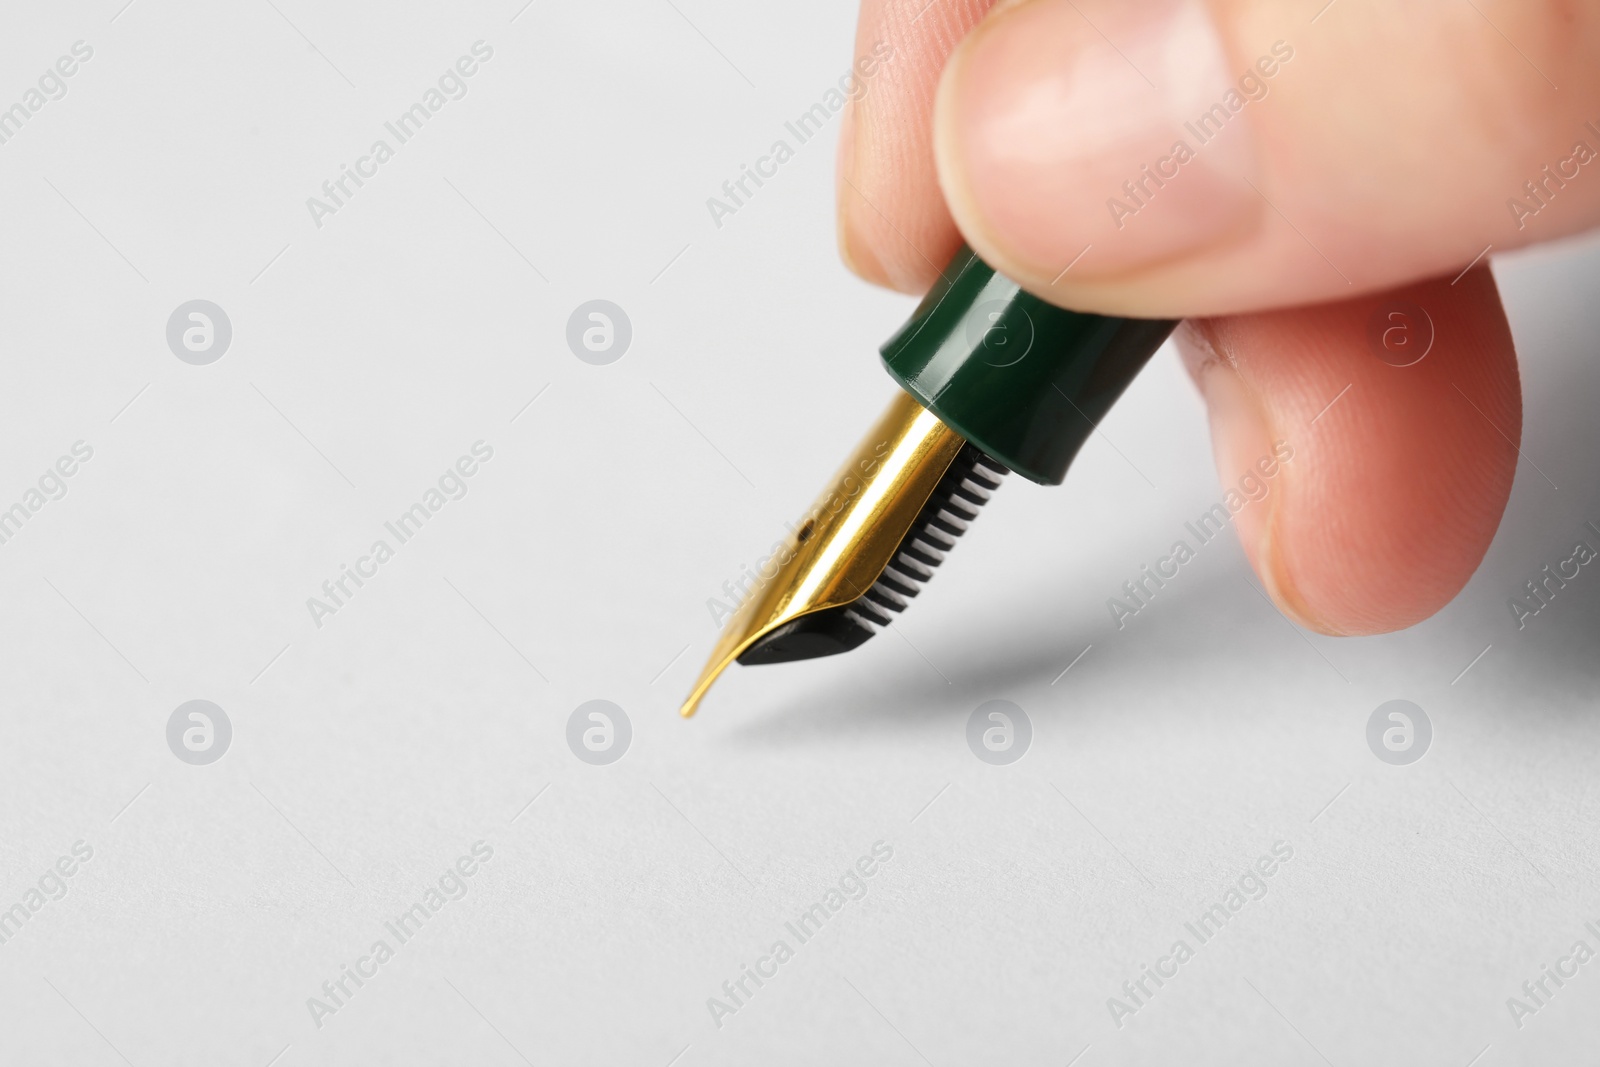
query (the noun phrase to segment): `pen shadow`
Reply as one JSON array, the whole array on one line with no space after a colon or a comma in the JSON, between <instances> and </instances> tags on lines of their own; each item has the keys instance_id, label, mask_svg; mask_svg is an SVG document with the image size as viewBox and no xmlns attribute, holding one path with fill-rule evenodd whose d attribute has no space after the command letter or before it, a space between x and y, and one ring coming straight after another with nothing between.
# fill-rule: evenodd
<instances>
[{"instance_id":1,"label":"pen shadow","mask_svg":"<svg viewBox=\"0 0 1600 1067\"><path fill-rule=\"evenodd\" d=\"M763 708L752 709L753 717L730 730L733 743L757 747L835 741L841 732L904 732L908 730L946 730L952 720L964 719L980 702L1001 697L1025 700L1030 714L1041 718L1097 712L1106 701L1079 703L1066 699L1039 700L1074 672L1121 670L1129 657L1147 658L1139 648L1157 642L1164 671L1181 672L1187 662L1207 661L1214 669L1218 650L1212 643L1196 644L1187 654L1176 634L1216 625L1225 587L1253 579L1241 560L1231 560L1209 573L1197 574L1183 587L1164 592L1150 619L1118 632L1106 616L1095 618L1078 613L1065 629L1032 627L1021 621L1012 595L1004 597L1010 606L954 618L945 625L989 636L984 642L964 644L957 655L938 655L936 667L903 646L896 650L887 631L875 639L877 660L839 665L810 688ZM1036 598L1082 599L1082 581L1070 582L1064 579L1057 588L1021 594ZM1240 641L1234 654L1243 671L1260 652L1250 641ZM1286 625L1262 604L1260 627ZM1090 645L1098 663L1073 662Z\"/></svg>"}]
</instances>

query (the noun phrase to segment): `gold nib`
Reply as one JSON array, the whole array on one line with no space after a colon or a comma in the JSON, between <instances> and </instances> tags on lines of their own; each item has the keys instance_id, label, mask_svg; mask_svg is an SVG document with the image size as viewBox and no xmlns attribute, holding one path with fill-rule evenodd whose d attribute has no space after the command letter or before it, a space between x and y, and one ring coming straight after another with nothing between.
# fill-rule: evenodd
<instances>
[{"instance_id":1,"label":"gold nib","mask_svg":"<svg viewBox=\"0 0 1600 1067\"><path fill-rule=\"evenodd\" d=\"M725 627L707 663L679 713L690 718L711 686L727 667L765 635L802 616L851 603L860 598L884 571L901 541L966 441L905 393L900 393L774 559L778 564L777 572L751 593Z\"/></svg>"}]
</instances>

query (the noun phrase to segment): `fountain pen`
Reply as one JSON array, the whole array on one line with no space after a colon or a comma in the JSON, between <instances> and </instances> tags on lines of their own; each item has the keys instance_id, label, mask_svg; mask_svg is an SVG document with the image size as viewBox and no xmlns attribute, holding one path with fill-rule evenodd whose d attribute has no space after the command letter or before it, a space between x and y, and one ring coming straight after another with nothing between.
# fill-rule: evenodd
<instances>
[{"instance_id":1,"label":"fountain pen","mask_svg":"<svg viewBox=\"0 0 1600 1067\"><path fill-rule=\"evenodd\" d=\"M1080 447L1178 322L1114 317L1066 310L1030 294L963 246L907 321L881 349L883 364L899 388L888 409L758 575L760 579L725 625L680 714L691 717L715 680L734 662L747 666L780 663L852 651L883 629L915 598L1009 472L1046 486L1060 484Z\"/></svg>"}]
</instances>

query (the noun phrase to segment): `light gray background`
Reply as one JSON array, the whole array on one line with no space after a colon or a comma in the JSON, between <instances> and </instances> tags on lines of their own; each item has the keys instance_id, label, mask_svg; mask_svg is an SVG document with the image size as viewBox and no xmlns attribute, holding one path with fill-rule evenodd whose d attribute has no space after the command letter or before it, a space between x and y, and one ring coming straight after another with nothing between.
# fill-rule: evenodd
<instances>
[{"instance_id":1,"label":"light gray background","mask_svg":"<svg viewBox=\"0 0 1600 1067\"><path fill-rule=\"evenodd\" d=\"M719 0L418 4L98 2L8 6L0 42L0 98L8 105L80 38L95 56L0 154L0 312L9 381L0 400L0 507L81 438L95 456L0 552L3 737L0 746L0 908L15 902L79 838L95 856L0 952L0 1062L97 1065L953 1063L1124 1064L1546 1064L1593 1052L1600 1033L1600 962L1592 962L1519 1032L1504 1003L1598 919L1595 682L1600 579L1588 570L1519 633L1505 601L1598 520L1600 247L1592 241L1496 260L1526 374L1525 461L1500 534L1467 591L1432 621L1383 639L1335 640L1299 633L1263 601L1232 537L1209 548L1124 632L1113 629L1104 602L1218 496L1202 408L1169 351L1157 356L1057 491L1009 484L909 615L852 657L730 674L689 724L674 710L716 635L706 603L800 514L891 393L874 351L913 304L850 278L834 252L831 127L718 230L704 202L823 94L850 62L852 4L749 5ZM1296 851L1269 887L1119 1031L1105 1002L1279 838ZM339 214L315 229L304 203L479 38L495 57ZM304 603L480 438L495 457L336 617L315 629ZM477 839L495 855L455 900L319 1030L305 1003ZM734 1017L714 1027L705 1003L879 839L895 858ZM966 716L988 699L1012 699L1032 717L1033 749L1013 766L985 766L965 747ZM1421 763L1391 768L1366 748L1367 716L1393 697L1425 707L1436 735ZM622 361L590 367L565 348L568 313L595 297L626 308L635 336ZM633 748L609 767L581 764L563 740L570 711L598 697L627 709ZM196 297L227 309L233 347L211 367L184 365L165 346L167 315ZM180 763L164 741L172 709L199 697L227 709L233 748L210 767Z\"/></svg>"}]
</instances>

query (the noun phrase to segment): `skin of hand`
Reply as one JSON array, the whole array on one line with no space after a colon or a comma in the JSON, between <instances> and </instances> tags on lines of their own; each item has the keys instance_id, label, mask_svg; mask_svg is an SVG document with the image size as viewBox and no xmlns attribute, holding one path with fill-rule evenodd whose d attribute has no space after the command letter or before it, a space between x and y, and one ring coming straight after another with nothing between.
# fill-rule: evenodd
<instances>
[{"instance_id":1,"label":"skin of hand","mask_svg":"<svg viewBox=\"0 0 1600 1067\"><path fill-rule=\"evenodd\" d=\"M962 241L1033 292L1064 307L1130 316L1185 317L1177 345L1207 404L1219 475L1232 485L1281 438L1295 449L1263 503L1240 512L1235 521L1247 557L1279 608L1303 626L1336 636L1382 633L1417 623L1450 602L1482 560L1510 496L1521 433L1521 393L1512 338L1485 254L1583 232L1600 221L1600 5L1569 0L1101 0L863 0L855 45L861 86L842 127L838 169L839 241L846 262L866 279L913 294L925 290ZM1414 364L1379 352L1389 321L1432 343Z\"/></svg>"}]
</instances>

